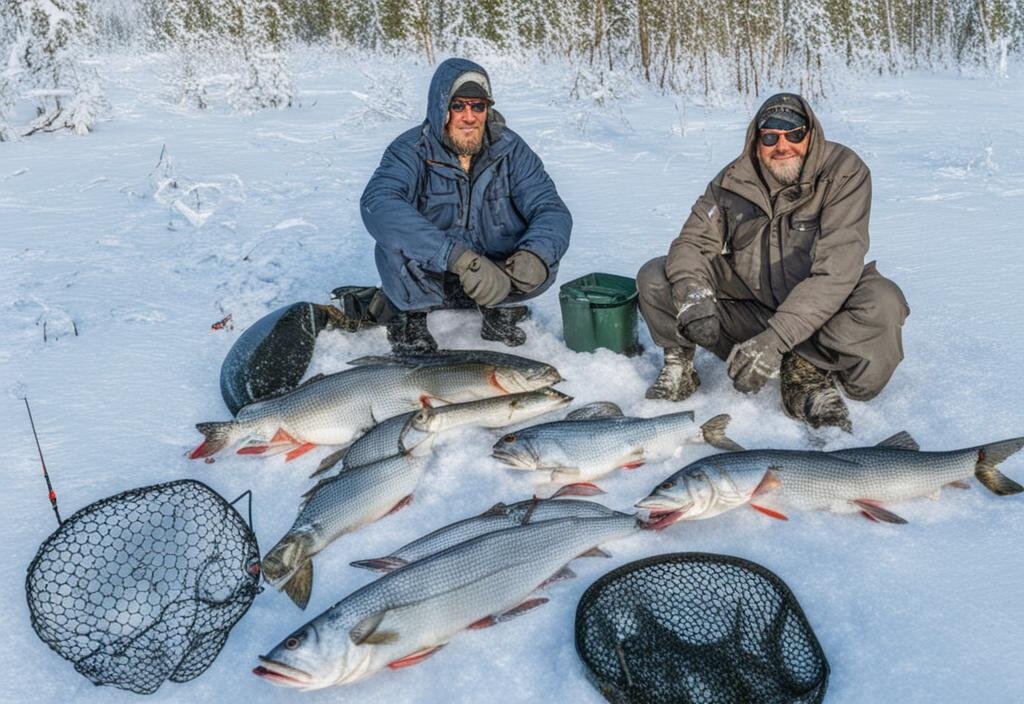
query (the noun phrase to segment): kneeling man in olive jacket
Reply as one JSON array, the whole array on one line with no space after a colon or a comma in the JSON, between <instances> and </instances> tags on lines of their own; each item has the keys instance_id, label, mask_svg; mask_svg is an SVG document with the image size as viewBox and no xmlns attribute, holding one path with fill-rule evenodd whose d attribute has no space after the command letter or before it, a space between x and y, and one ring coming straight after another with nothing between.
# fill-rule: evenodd
<instances>
[{"instance_id":1,"label":"kneeling man in olive jacket","mask_svg":"<svg viewBox=\"0 0 1024 704\"><path fill-rule=\"evenodd\" d=\"M692 364L696 344L725 360L736 390L756 394L771 377L780 376L784 411L813 427L834 426L851 430L849 412L836 386L837 380L850 398L867 401L882 391L902 357L901 328L910 311L901 290L878 272L873 261L865 265L871 197L870 170L851 149L825 139L822 127L804 98L793 94L777 94L763 103L747 130L744 153L713 178L666 255L647 262L637 275L641 310L655 342L665 350L665 365L646 397L678 401L690 396L700 383Z\"/></svg>"}]
</instances>

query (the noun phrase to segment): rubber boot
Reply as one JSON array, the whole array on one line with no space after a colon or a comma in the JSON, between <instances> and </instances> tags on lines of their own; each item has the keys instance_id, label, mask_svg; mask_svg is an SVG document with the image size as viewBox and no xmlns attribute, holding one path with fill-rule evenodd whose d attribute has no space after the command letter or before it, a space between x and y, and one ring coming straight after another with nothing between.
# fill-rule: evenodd
<instances>
[{"instance_id":1,"label":"rubber boot","mask_svg":"<svg viewBox=\"0 0 1024 704\"><path fill-rule=\"evenodd\" d=\"M654 384L646 390L645 398L675 401L681 401L689 397L700 386L700 380L693 366L694 348L672 347L664 349L664 364Z\"/></svg>"},{"instance_id":2,"label":"rubber boot","mask_svg":"<svg viewBox=\"0 0 1024 704\"><path fill-rule=\"evenodd\" d=\"M423 312L397 312L388 319L386 325L387 338L395 355L429 354L437 351L437 343L429 331L427 324L427 314Z\"/></svg>"},{"instance_id":3,"label":"rubber boot","mask_svg":"<svg viewBox=\"0 0 1024 704\"><path fill-rule=\"evenodd\" d=\"M498 341L508 346L513 347L521 345L526 342L526 333L516 324L529 316L529 309L525 306L513 306L511 307L489 308L480 307L480 311L482 315L481 338L485 340Z\"/></svg>"},{"instance_id":4,"label":"rubber boot","mask_svg":"<svg viewBox=\"0 0 1024 704\"><path fill-rule=\"evenodd\" d=\"M790 417L803 422L813 428L828 427L838 427L847 432L852 432L852 424L847 407L836 385L834 377L831 373L819 369L796 353L790 352L783 356L780 374L782 405L784 410Z\"/></svg>"}]
</instances>

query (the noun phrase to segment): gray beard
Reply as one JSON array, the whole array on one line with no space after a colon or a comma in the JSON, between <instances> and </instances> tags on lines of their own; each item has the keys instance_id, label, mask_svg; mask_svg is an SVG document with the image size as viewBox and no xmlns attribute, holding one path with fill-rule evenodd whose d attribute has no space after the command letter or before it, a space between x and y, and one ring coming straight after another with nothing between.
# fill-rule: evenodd
<instances>
[{"instance_id":1,"label":"gray beard","mask_svg":"<svg viewBox=\"0 0 1024 704\"><path fill-rule=\"evenodd\" d=\"M482 131L478 137L465 140L449 135L449 138L458 156L475 156L481 151L483 140L483 134Z\"/></svg>"},{"instance_id":2,"label":"gray beard","mask_svg":"<svg viewBox=\"0 0 1024 704\"><path fill-rule=\"evenodd\" d=\"M781 184L785 186L793 185L798 182L802 169L805 157L800 157L776 164L770 160L766 161L762 159L759 153L758 158L763 168L767 169L776 180Z\"/></svg>"}]
</instances>

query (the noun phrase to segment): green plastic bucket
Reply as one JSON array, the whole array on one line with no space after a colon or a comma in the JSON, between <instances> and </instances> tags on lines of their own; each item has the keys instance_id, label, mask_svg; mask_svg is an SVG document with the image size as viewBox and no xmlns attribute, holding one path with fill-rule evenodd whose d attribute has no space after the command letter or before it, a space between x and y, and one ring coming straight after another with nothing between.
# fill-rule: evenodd
<instances>
[{"instance_id":1,"label":"green plastic bucket","mask_svg":"<svg viewBox=\"0 0 1024 704\"><path fill-rule=\"evenodd\" d=\"M643 351L638 341L637 293L635 280L629 277L603 273L592 273L561 285L559 295L565 343L570 349L580 352L592 352L599 348L605 348L631 357Z\"/></svg>"}]
</instances>

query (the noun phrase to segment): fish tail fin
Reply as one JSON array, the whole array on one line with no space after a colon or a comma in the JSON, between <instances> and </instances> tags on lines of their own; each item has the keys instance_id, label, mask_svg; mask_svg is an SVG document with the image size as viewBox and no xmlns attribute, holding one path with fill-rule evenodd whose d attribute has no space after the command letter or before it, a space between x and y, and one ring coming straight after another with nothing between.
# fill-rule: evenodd
<instances>
[{"instance_id":1,"label":"fish tail fin","mask_svg":"<svg viewBox=\"0 0 1024 704\"><path fill-rule=\"evenodd\" d=\"M237 423L233 421L225 421L223 422L214 422L198 423L196 427L204 436L204 441L188 455L189 459L196 459L209 457L216 453L235 440L237 435Z\"/></svg>"},{"instance_id":2,"label":"fish tail fin","mask_svg":"<svg viewBox=\"0 0 1024 704\"><path fill-rule=\"evenodd\" d=\"M300 608L305 609L311 593L313 574L313 567L308 548L309 542L307 536L297 532L289 532L267 553L262 562L263 572L268 582L285 592Z\"/></svg>"},{"instance_id":3,"label":"fish tail fin","mask_svg":"<svg viewBox=\"0 0 1024 704\"><path fill-rule=\"evenodd\" d=\"M1024 437L1018 437L981 446L977 448L978 455L975 467L975 475L984 486L997 495L1012 495L1024 491L1024 487L1000 472L997 465L1024 447Z\"/></svg>"},{"instance_id":4,"label":"fish tail fin","mask_svg":"<svg viewBox=\"0 0 1024 704\"><path fill-rule=\"evenodd\" d=\"M731 420L731 416L727 414L721 414L715 416L704 423L700 428L702 436L705 442L714 447L728 451L742 451L745 449L725 434L726 428Z\"/></svg>"}]
</instances>

